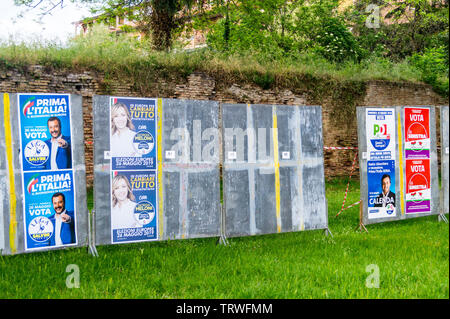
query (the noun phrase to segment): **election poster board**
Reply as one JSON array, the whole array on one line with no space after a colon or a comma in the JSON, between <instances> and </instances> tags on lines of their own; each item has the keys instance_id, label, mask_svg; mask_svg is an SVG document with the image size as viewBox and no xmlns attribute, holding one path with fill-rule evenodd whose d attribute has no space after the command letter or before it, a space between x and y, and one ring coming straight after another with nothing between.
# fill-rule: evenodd
<instances>
[{"instance_id":1,"label":"election poster board","mask_svg":"<svg viewBox=\"0 0 450 319\"><path fill-rule=\"evenodd\" d=\"M362 207L360 224L364 225L439 214L439 186L436 139L435 108L427 106L403 106L389 107L357 107L358 141Z\"/></svg>"},{"instance_id":2,"label":"election poster board","mask_svg":"<svg viewBox=\"0 0 450 319\"><path fill-rule=\"evenodd\" d=\"M81 96L76 94L38 93L3 93L0 102L0 118L4 127L0 132L0 232L3 236L0 242L1 254L8 255L87 246L89 239L89 233L86 184L86 175L84 146L83 105Z\"/></svg>"},{"instance_id":3,"label":"election poster board","mask_svg":"<svg viewBox=\"0 0 450 319\"><path fill-rule=\"evenodd\" d=\"M156 99L120 97L110 97L109 101L110 113L110 152L111 164L110 168L111 184L111 243L127 243L145 241L158 240L158 221L157 170L157 132Z\"/></svg>"},{"instance_id":4,"label":"election poster board","mask_svg":"<svg viewBox=\"0 0 450 319\"><path fill-rule=\"evenodd\" d=\"M93 232L94 246L152 241L214 237L221 236L221 200L219 154L219 102L213 101L181 100L177 99L116 97L96 95L93 99L94 129L94 199ZM154 158L153 162L144 161L139 169L124 156L112 152L114 147L112 136L111 118L113 107L115 103L123 103L128 112L135 131L146 129L145 138L136 143L130 137L129 144L133 144L132 152L139 151L139 144L144 151L148 149L142 142L148 141L149 154L144 154L141 158ZM124 209L128 207L128 214L116 214L119 207ZM113 158L125 158L113 168ZM124 205L117 206L117 198L121 198ZM115 123L124 129L124 121ZM151 141L157 141L152 149ZM140 157L127 156L134 160ZM138 115L137 110L143 114ZM120 143L119 148L124 145Z\"/></svg>"},{"instance_id":5,"label":"election poster board","mask_svg":"<svg viewBox=\"0 0 450 319\"><path fill-rule=\"evenodd\" d=\"M23 217L25 251L77 245L76 222L77 218L76 197L76 189L73 169L71 136L72 138L72 126L70 112L70 94L27 94L17 94L17 101L19 118L20 146L23 194Z\"/></svg>"},{"instance_id":6,"label":"election poster board","mask_svg":"<svg viewBox=\"0 0 450 319\"><path fill-rule=\"evenodd\" d=\"M366 108L366 115L367 156L368 156L367 168L368 198L368 219L385 218L391 218L397 215L395 196L396 189L395 184L396 151L395 116L395 108L385 109Z\"/></svg>"}]
</instances>

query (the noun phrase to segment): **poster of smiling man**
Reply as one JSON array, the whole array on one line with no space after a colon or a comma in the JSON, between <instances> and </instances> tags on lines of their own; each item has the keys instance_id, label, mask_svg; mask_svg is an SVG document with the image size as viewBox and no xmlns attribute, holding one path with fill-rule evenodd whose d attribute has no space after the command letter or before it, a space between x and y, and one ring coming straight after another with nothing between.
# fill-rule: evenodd
<instances>
[{"instance_id":1,"label":"poster of smiling man","mask_svg":"<svg viewBox=\"0 0 450 319\"><path fill-rule=\"evenodd\" d=\"M19 120L23 170L26 171L72 169L70 105L70 98L68 94L18 94Z\"/></svg>"},{"instance_id":2,"label":"poster of smiling man","mask_svg":"<svg viewBox=\"0 0 450 319\"><path fill-rule=\"evenodd\" d=\"M112 170L123 170L156 169L156 115L155 111L156 105L156 99L125 98L115 97L110 97L110 154L112 162Z\"/></svg>"},{"instance_id":3,"label":"poster of smiling man","mask_svg":"<svg viewBox=\"0 0 450 319\"><path fill-rule=\"evenodd\" d=\"M61 172L24 172L24 218L25 250L44 248L57 247L77 244L77 240L75 223L76 219L76 208L73 175L71 170Z\"/></svg>"}]
</instances>

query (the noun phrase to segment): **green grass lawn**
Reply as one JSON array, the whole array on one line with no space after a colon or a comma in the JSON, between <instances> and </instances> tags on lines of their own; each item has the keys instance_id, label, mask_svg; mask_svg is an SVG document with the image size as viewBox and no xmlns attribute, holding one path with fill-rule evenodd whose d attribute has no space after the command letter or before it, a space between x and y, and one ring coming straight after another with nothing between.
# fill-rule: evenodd
<instances>
[{"instance_id":1,"label":"green grass lawn","mask_svg":"<svg viewBox=\"0 0 450 319\"><path fill-rule=\"evenodd\" d=\"M327 194L329 209L329 225L334 237L325 236L323 230L229 239L229 246L216 245L217 238L171 241L97 247L99 258L89 256L86 248L61 250L12 256L0 256L0 298L268 298L449 298L449 225L438 221L436 216L368 226L369 234L354 230L358 224L358 207L351 208L334 218L341 206L346 184L346 179L327 181ZM66 267L70 264L78 265L80 272L80 288L66 288ZM366 288L366 279L372 272L366 272L368 265L376 265L379 270L379 288ZM347 203L351 204L359 200L359 183L355 181L351 184ZM89 203L92 207L92 192Z\"/></svg>"}]
</instances>

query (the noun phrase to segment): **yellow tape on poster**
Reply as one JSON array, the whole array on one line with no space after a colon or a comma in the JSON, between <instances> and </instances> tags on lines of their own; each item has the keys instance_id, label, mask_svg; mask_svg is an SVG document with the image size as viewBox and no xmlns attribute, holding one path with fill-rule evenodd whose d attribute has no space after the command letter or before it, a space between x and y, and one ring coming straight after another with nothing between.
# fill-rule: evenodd
<instances>
[{"instance_id":1,"label":"yellow tape on poster","mask_svg":"<svg viewBox=\"0 0 450 319\"><path fill-rule=\"evenodd\" d=\"M404 215L405 214L404 201L404 194L403 189L404 185L403 166L403 162L402 143L402 139L401 118L401 112L398 112L398 127L397 125L398 131L398 138L399 158L399 163L400 183L400 194L401 210L401 214Z\"/></svg>"},{"instance_id":2,"label":"yellow tape on poster","mask_svg":"<svg viewBox=\"0 0 450 319\"><path fill-rule=\"evenodd\" d=\"M281 221L280 190L280 180L279 161L278 138L277 119L276 110L276 106L274 106L273 117L273 134L274 156L275 178L275 186L276 208L277 231L279 234L281 231Z\"/></svg>"},{"instance_id":3,"label":"yellow tape on poster","mask_svg":"<svg viewBox=\"0 0 450 319\"><path fill-rule=\"evenodd\" d=\"M158 155L157 153L158 159L157 161L158 165L158 169L157 173L158 177L158 205L159 221L158 225L159 225L158 235L159 239L163 239L163 235L164 231L163 226L164 226L163 219L163 179L162 162L163 158L162 153L162 124L163 118L162 113L162 99L158 97L157 104L157 147Z\"/></svg>"},{"instance_id":4,"label":"yellow tape on poster","mask_svg":"<svg viewBox=\"0 0 450 319\"><path fill-rule=\"evenodd\" d=\"M12 254L16 253L17 250L15 241L17 229L16 212L16 203L15 186L13 164L12 132L10 117L10 101L9 96L6 92L4 95L3 93L4 115L5 141L6 145L7 163L8 175L9 179L10 201L9 213L10 217L9 232L9 241L10 249Z\"/></svg>"}]
</instances>

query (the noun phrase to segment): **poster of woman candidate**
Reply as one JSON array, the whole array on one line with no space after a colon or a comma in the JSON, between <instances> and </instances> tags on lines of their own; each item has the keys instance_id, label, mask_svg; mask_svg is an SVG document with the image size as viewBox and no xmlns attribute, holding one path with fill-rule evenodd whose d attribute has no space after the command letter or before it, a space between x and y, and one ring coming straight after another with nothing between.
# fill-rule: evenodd
<instances>
[{"instance_id":1,"label":"poster of woman candidate","mask_svg":"<svg viewBox=\"0 0 450 319\"><path fill-rule=\"evenodd\" d=\"M395 162L396 158L395 131L395 108L366 108L366 125L367 147L368 158L367 165L368 197L368 219L396 217L395 187Z\"/></svg>"},{"instance_id":2,"label":"poster of woman candidate","mask_svg":"<svg viewBox=\"0 0 450 319\"><path fill-rule=\"evenodd\" d=\"M71 151L71 136L70 101L69 94L18 94L19 120L22 161L23 171L49 170L68 169L72 168Z\"/></svg>"},{"instance_id":3,"label":"poster of woman candidate","mask_svg":"<svg viewBox=\"0 0 450 319\"><path fill-rule=\"evenodd\" d=\"M110 154L112 162L112 170L125 170L156 169L156 164L157 145L156 140L156 99L110 97Z\"/></svg>"},{"instance_id":4,"label":"poster of woman candidate","mask_svg":"<svg viewBox=\"0 0 450 319\"><path fill-rule=\"evenodd\" d=\"M158 240L157 217L157 177L155 171L114 171L111 175L111 239L112 243L118 243L154 240Z\"/></svg>"},{"instance_id":5,"label":"poster of woman candidate","mask_svg":"<svg viewBox=\"0 0 450 319\"><path fill-rule=\"evenodd\" d=\"M62 246L73 245L77 245L77 239L75 223L76 219L76 204L74 200L75 196L73 175L71 170L66 171L46 172L24 172L23 176L24 180L24 216L25 250L48 248Z\"/></svg>"},{"instance_id":6,"label":"poster of woman candidate","mask_svg":"<svg viewBox=\"0 0 450 319\"><path fill-rule=\"evenodd\" d=\"M405 108L405 116L404 120L405 134L405 155L406 159L425 158L430 158L430 110L427 108Z\"/></svg>"}]
</instances>

